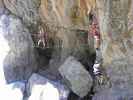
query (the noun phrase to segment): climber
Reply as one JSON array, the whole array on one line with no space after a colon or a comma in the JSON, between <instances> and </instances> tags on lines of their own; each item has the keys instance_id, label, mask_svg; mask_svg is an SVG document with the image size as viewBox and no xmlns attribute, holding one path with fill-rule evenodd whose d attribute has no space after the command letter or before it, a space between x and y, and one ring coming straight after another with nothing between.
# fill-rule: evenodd
<instances>
[{"instance_id":1,"label":"climber","mask_svg":"<svg viewBox=\"0 0 133 100\"><path fill-rule=\"evenodd\" d=\"M97 18L96 7L96 0L81 0L84 1L85 6L87 15L89 16L89 20L90 24L89 27L90 25L89 29L88 36L90 36L89 34L91 33L94 38L94 45L96 53L96 57L93 67L93 72L95 77L95 81L99 83L97 84L104 84L105 81L106 83L106 75L105 75L101 66L102 66L102 54L100 49L101 39L100 35L100 31Z\"/></svg>"},{"instance_id":2,"label":"climber","mask_svg":"<svg viewBox=\"0 0 133 100\"><path fill-rule=\"evenodd\" d=\"M93 67L93 71L96 81L98 81L98 84L102 85L100 84L106 84L108 80L108 79L105 73L102 68L102 62L103 58L102 60L102 55L100 47L101 42L100 31L97 18L95 14L95 13L90 12L89 15L89 23L90 21L89 33L87 34L92 34L94 38L94 45L96 52L96 57Z\"/></svg>"}]
</instances>

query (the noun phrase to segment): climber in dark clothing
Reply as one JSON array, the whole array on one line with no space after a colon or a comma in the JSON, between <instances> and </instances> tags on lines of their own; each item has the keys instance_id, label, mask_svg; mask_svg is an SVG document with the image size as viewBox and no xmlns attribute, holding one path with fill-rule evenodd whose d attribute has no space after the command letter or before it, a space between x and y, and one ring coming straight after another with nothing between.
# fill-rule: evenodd
<instances>
[{"instance_id":1,"label":"climber in dark clothing","mask_svg":"<svg viewBox=\"0 0 133 100\"><path fill-rule=\"evenodd\" d=\"M87 34L92 34L94 38L94 43L95 47L94 45L96 52L96 57L93 67L93 72L95 76L95 77L99 84L106 84L107 80L108 80L107 77L103 71L102 66L103 58L102 60L102 55L100 47L101 41L100 31L99 24L97 18L95 14L92 14L92 12L90 12L89 17L90 25L89 29L89 33Z\"/></svg>"},{"instance_id":2,"label":"climber in dark clothing","mask_svg":"<svg viewBox=\"0 0 133 100\"><path fill-rule=\"evenodd\" d=\"M96 11L97 11L96 6L96 1L98 0L84 0L86 7L85 5L86 9L86 12L89 18L89 23L90 21L89 28L88 37L89 35L90 37L89 33L90 34L93 36L94 40L94 45L96 53L96 58L93 66L94 82L94 90L95 92L95 87L97 88L98 86L98 88L104 85L105 86L106 84L106 87L110 87L111 85L111 83L108 77L107 76L105 69L102 67L103 59L101 50L100 46L101 48L100 44L101 46L101 36L98 20L98 16L96 15L98 15ZM97 92L97 89L96 90Z\"/></svg>"},{"instance_id":3,"label":"climber in dark clothing","mask_svg":"<svg viewBox=\"0 0 133 100\"><path fill-rule=\"evenodd\" d=\"M96 16L91 13L90 13L89 17L90 21L89 34L93 34L92 35L94 38L94 43L95 47L94 45L96 52L96 58L95 63L93 67L94 71L95 76L96 75L101 73L99 68L100 66L101 61L102 63L102 55L98 55L99 52L100 54L100 31L98 23Z\"/></svg>"}]
</instances>

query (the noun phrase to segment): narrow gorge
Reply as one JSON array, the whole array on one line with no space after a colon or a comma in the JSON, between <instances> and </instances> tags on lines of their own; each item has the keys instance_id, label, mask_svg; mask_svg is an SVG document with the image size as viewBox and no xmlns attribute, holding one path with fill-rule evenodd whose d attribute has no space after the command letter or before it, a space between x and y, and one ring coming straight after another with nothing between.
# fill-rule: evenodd
<instances>
[{"instance_id":1,"label":"narrow gorge","mask_svg":"<svg viewBox=\"0 0 133 100\"><path fill-rule=\"evenodd\" d=\"M133 54L132 49L133 51L133 0L0 0L0 89L0 98L3 98L3 100L133 100ZM89 7L94 9L97 13L99 24L101 36L101 49L103 58L103 62L102 66L108 77L111 84L110 86L104 86L99 89L98 87L95 87L94 81L93 66L96 58L96 54L94 46L94 41L93 37L89 32L89 28L90 21L88 13Z\"/></svg>"}]
</instances>

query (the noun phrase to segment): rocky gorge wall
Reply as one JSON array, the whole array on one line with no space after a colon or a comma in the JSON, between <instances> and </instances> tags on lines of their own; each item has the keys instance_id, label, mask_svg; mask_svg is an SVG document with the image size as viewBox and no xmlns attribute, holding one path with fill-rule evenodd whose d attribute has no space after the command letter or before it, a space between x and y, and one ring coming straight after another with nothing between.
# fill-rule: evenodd
<instances>
[{"instance_id":1,"label":"rocky gorge wall","mask_svg":"<svg viewBox=\"0 0 133 100\"><path fill-rule=\"evenodd\" d=\"M91 35L87 41L87 35L88 26L89 22L87 14L87 6L94 2L83 0L22 0L0 0L0 30L1 38L4 38L6 40L10 50L4 51L7 56L3 57L4 63L2 67L4 66L6 79L9 82L28 79L30 75L38 70L38 66L45 67L45 66L38 65L38 58L39 60L38 54L33 47L34 43L31 37L32 33L37 33L37 28L41 23L45 24L48 28L47 32L49 37L54 41L54 46L59 45L63 48L54 48L54 51L52 53L52 58L49 63L50 63L49 67L51 72L56 76L58 68L61 62L65 60L69 55L73 55L79 60L81 60L85 65L87 62L91 63L93 62L90 53L94 51L93 48L93 40ZM125 100L125 98L132 100L132 96L133 78L132 79L133 53L132 54L133 46L132 21L133 12L132 10L133 4L132 0L96 0L96 5L100 24L100 28L102 37L102 44L101 48L103 55L103 67L106 68L107 73L110 78L112 84L112 88L104 89L94 95L93 100L106 100L107 97L110 100ZM0 54L3 55L3 51L1 49ZM2 48L4 44L0 44ZM88 44L84 46L87 42ZM58 42L61 41L61 44Z\"/></svg>"},{"instance_id":2,"label":"rocky gorge wall","mask_svg":"<svg viewBox=\"0 0 133 100\"><path fill-rule=\"evenodd\" d=\"M86 22L84 18L87 16L81 16L81 12L78 7L79 2L65 1L63 2L59 1L58 3L53 0L48 0L47 2L38 0L23 0L25 1L19 0L1 0L0 3L0 34L0 38L1 42L0 46L4 48L0 48L0 55L3 57L0 59L1 65L0 69L1 73L0 77L1 83L1 88L5 84L9 86L2 88L14 87L16 88L10 88L11 92L11 97L14 96L12 93L18 95L18 98L15 100L22 100L24 94L30 90L25 88L33 87L30 85L36 81L33 80L29 86L26 85L32 74L38 72L40 68L44 69L48 69L48 74L43 76L47 76L50 72L56 80L61 77L59 77L58 69L60 65L69 55L74 55L78 60L82 60L85 65L87 63L90 55L90 52L87 37L88 24L84 25L87 21ZM33 39L34 34L38 33L38 26L45 25L42 27L47 28L46 32L48 33L48 37L53 41L52 48L52 55L49 48L45 50L36 48L35 45L36 41L39 41ZM59 7L59 10L55 7L63 3L64 3L64 10L61 15L66 17L62 17L59 13L63 9ZM43 81L44 85L47 80L42 78L40 85ZM33 96L34 98L36 92L36 88ZM67 6L71 4L71 9ZM89 40L89 44L91 44L92 40ZM35 74L33 79L37 79ZM17 88L19 92L14 92ZM66 90L61 90L63 94ZM60 17L65 19L61 20ZM4 93L6 94L5 91L8 93L5 89ZM50 57L48 54L50 51ZM36 94L40 94L41 91ZM48 64L50 65L46 65L45 62ZM91 83L88 87L90 88ZM74 10L72 9L74 5ZM46 7L48 9L43 9ZM50 61L46 60L50 59ZM44 72L41 74L45 74ZM89 75L88 73L87 71L87 75ZM91 37L88 38L92 39ZM43 6L48 5L49 6ZM34 84L40 84L36 83ZM78 10L78 15L77 13ZM60 47L55 47L58 46ZM81 85L83 84L78 84ZM93 49L93 45L92 46Z\"/></svg>"},{"instance_id":3,"label":"rocky gorge wall","mask_svg":"<svg viewBox=\"0 0 133 100\"><path fill-rule=\"evenodd\" d=\"M104 65L102 66L106 67L108 75L109 75L112 85L112 87L104 90L96 95L93 100L106 100L104 99L108 98L108 100L125 100L123 99L131 100L132 98L132 93L130 89L132 88L132 69L133 63L132 65L133 55L132 57L133 38L132 31L128 29L131 29L131 24L128 23L132 23L132 9L130 9L130 7L132 8L132 0L105 0L107 1L101 0L101 1L97 1L97 6L102 9L99 9L99 14L100 24L102 36L102 49Z\"/></svg>"},{"instance_id":4,"label":"rocky gorge wall","mask_svg":"<svg viewBox=\"0 0 133 100\"><path fill-rule=\"evenodd\" d=\"M1 12L3 11L2 15L6 14L8 20L8 14L10 20L10 15L15 17L14 18L21 21L18 23L22 23L23 26L20 25L20 28L21 27L25 26L30 34L28 35L31 35L38 32L38 27L40 24L40 23L44 24L44 28L46 26L49 28L46 30L50 39L51 37L54 42L54 45L57 46L59 45L63 47L61 49L58 47L57 48L55 47L55 53L52 54L54 60L55 58L56 61L57 57L55 57L60 55L61 59L65 59L68 56L72 54L73 55L78 56L77 54L79 54L79 57L78 57L80 60L80 55L85 55L81 57L83 57L87 54L86 51L88 49L89 45L86 45L87 43L87 37L88 23L85 6L85 2L77 1L78 2L70 1L62 1L58 0L56 3L54 0L32 0L34 1L28 0L22 0L24 1L18 0L12 0L14 1L6 0L1 0ZM19 33L15 30L19 30L19 25L14 25L17 23L13 23L12 27L13 26L17 28L13 31L14 35ZM27 45L32 47L30 48L33 48L33 44L31 43ZM20 41L24 41L25 38ZM92 44L90 40L89 44ZM15 46L19 45L15 43ZM93 45L91 45L91 48L93 48ZM61 44L58 43L61 41ZM10 33L10 29L8 32ZM7 18L3 19L6 20L6 19ZM28 51L26 52L31 52L29 51ZM78 53L80 52L81 54ZM59 51L59 55L58 53Z\"/></svg>"}]
</instances>

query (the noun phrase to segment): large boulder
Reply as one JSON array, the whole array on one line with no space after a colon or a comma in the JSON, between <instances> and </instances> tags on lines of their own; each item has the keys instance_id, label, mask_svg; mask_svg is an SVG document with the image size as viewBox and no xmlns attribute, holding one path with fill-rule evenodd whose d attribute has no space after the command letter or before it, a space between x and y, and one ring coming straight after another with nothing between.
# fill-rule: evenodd
<instances>
[{"instance_id":1,"label":"large boulder","mask_svg":"<svg viewBox=\"0 0 133 100\"><path fill-rule=\"evenodd\" d=\"M10 10L8 11L12 11L10 12L21 18L25 23L29 25L33 24L37 24L36 23L39 19L38 9L40 4L40 0L3 0L4 3L6 8Z\"/></svg>"},{"instance_id":2,"label":"large boulder","mask_svg":"<svg viewBox=\"0 0 133 100\"><path fill-rule=\"evenodd\" d=\"M0 52L1 60L0 58L1 64L1 68L0 70L2 75L0 76L2 77L3 75L3 79L1 77L0 81L1 80L5 80L4 79L8 82L10 82L18 80L23 80L28 79L32 72L36 71L37 66L36 55L36 54L33 47L33 42L31 38L30 34L27 28L22 24L21 20L14 16L9 14L10 15L2 15L0 18L0 36L0 40L2 40L0 44L2 48L1 47Z\"/></svg>"},{"instance_id":3,"label":"large boulder","mask_svg":"<svg viewBox=\"0 0 133 100\"><path fill-rule=\"evenodd\" d=\"M38 74L34 73L35 74L31 74L33 75L29 78L27 86L27 92L29 96L29 99L27 100L67 100L67 98L69 94L69 89L65 86L61 84L61 83L56 80L57 81L52 81Z\"/></svg>"},{"instance_id":4,"label":"large boulder","mask_svg":"<svg viewBox=\"0 0 133 100\"><path fill-rule=\"evenodd\" d=\"M74 57L71 56L67 58L63 65L60 66L59 71L62 76L64 79L69 88L71 88L73 92L81 97L83 97L87 95L92 85L92 79L89 74L88 72L81 63L77 61Z\"/></svg>"}]
</instances>

